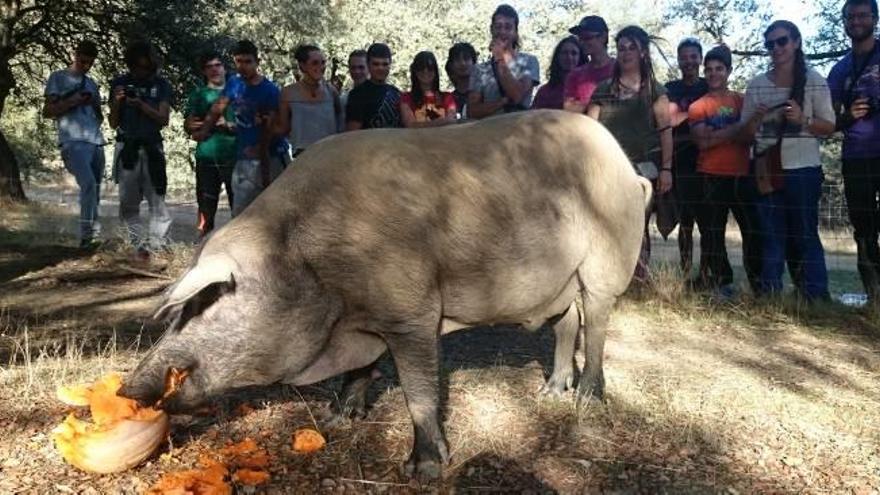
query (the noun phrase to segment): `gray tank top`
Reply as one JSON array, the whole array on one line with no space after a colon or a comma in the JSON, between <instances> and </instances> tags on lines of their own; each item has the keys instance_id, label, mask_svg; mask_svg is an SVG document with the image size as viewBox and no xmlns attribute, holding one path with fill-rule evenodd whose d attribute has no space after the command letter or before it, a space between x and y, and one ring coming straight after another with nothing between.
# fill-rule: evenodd
<instances>
[{"instance_id":1,"label":"gray tank top","mask_svg":"<svg viewBox=\"0 0 880 495\"><path fill-rule=\"evenodd\" d=\"M299 87L294 87L289 104L291 111L291 128L289 139L292 151L296 153L298 149L304 149L313 143L325 137L339 132L337 120L337 111L331 91L325 81L321 87L325 97L317 101L306 100L301 93Z\"/></svg>"}]
</instances>

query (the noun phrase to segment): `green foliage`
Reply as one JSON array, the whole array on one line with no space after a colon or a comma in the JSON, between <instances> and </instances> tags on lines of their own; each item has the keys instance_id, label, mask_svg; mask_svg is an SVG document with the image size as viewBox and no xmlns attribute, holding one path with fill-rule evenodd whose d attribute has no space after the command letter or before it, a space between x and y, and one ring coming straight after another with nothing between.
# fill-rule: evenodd
<instances>
[{"instance_id":1,"label":"green foliage","mask_svg":"<svg viewBox=\"0 0 880 495\"><path fill-rule=\"evenodd\" d=\"M52 122L41 117L39 112L40 108L26 103L21 105L9 105L0 120L0 127L6 130L5 134L19 161L23 180L40 179L52 174L53 170L48 166L48 162L58 157L55 128Z\"/></svg>"}]
</instances>

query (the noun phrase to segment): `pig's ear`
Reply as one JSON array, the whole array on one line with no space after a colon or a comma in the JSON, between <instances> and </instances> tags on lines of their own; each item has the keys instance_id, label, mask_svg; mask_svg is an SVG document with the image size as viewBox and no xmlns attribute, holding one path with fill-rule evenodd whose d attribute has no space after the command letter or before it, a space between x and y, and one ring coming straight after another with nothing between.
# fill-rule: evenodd
<instances>
[{"instance_id":1,"label":"pig's ear","mask_svg":"<svg viewBox=\"0 0 880 495\"><path fill-rule=\"evenodd\" d=\"M167 291L164 299L153 317L158 320L164 319L173 308L183 305L197 295L206 288L215 284L224 284L228 290L234 288L235 281L233 275L238 266L234 259L225 255L210 255L199 259L196 265L192 268L174 285Z\"/></svg>"}]
</instances>

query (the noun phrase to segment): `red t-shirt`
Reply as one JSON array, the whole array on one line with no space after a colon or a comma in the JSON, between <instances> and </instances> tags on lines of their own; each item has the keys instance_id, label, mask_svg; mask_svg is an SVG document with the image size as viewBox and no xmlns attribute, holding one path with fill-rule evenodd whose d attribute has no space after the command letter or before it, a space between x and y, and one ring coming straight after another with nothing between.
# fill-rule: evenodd
<instances>
[{"instance_id":1,"label":"red t-shirt","mask_svg":"<svg viewBox=\"0 0 880 495\"><path fill-rule=\"evenodd\" d=\"M566 78L564 89L564 99L573 99L580 103L585 105L589 104L592 95L599 83L612 77L614 65L614 59L611 59L609 63L599 68L595 68L588 63L573 69Z\"/></svg>"},{"instance_id":2,"label":"red t-shirt","mask_svg":"<svg viewBox=\"0 0 880 495\"><path fill-rule=\"evenodd\" d=\"M689 122L691 129L700 124L706 125L713 131L737 124L740 120L740 114L743 104L743 95L734 91L722 96L709 93L690 105L688 110ZM748 174L749 166L749 154L747 145L732 141L728 141L700 151L698 157L698 171L709 174L727 176L742 176Z\"/></svg>"},{"instance_id":3,"label":"red t-shirt","mask_svg":"<svg viewBox=\"0 0 880 495\"><path fill-rule=\"evenodd\" d=\"M456 102L452 94L447 92L439 92L439 102L436 94L425 94L423 103L420 107L416 108L411 92L406 92L401 97L401 102L410 107L414 114L417 122L424 122L431 121L443 118L451 114L455 114L457 110Z\"/></svg>"}]
</instances>

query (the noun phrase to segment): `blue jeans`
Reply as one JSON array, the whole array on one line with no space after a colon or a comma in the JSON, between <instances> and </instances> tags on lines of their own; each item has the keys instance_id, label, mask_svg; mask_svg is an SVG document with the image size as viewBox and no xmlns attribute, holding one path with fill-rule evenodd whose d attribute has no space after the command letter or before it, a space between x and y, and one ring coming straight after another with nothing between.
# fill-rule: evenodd
<instances>
[{"instance_id":1,"label":"blue jeans","mask_svg":"<svg viewBox=\"0 0 880 495\"><path fill-rule=\"evenodd\" d=\"M759 198L758 208L763 234L763 262L760 280L761 290L768 293L782 292L782 277L787 260L791 278L800 293L807 299L820 299L828 297L828 279L823 248L818 232L818 205L824 176L820 167L808 167L784 171L784 188Z\"/></svg>"},{"instance_id":2,"label":"blue jeans","mask_svg":"<svg viewBox=\"0 0 880 495\"><path fill-rule=\"evenodd\" d=\"M105 162L103 148L92 143L79 141L73 141L62 144L61 151L61 156L65 167L75 178L79 187L80 216L79 225L80 237L82 241L89 241L100 233L100 225L98 221L98 210L100 199L100 185L104 174Z\"/></svg>"}]
</instances>

